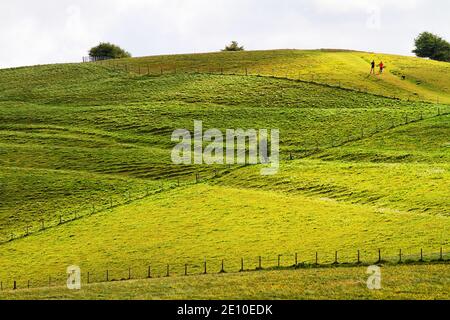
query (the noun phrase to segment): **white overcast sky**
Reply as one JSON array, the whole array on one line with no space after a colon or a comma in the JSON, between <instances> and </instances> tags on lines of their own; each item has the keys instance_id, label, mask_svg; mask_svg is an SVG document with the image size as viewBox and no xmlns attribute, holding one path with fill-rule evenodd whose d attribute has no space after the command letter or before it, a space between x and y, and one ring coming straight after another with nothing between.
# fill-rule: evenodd
<instances>
[{"instance_id":1,"label":"white overcast sky","mask_svg":"<svg viewBox=\"0 0 450 320\"><path fill-rule=\"evenodd\" d=\"M450 41L450 1L445 0L246 0L40 0L0 0L0 68L27 65L62 62L79 62L87 53L88 49L102 41L113 42L123 47L135 56L162 54L218 51L232 40L237 40L249 50L288 48L306 49L311 48L341 48L411 55L414 36L425 30L435 32Z\"/></svg>"}]
</instances>

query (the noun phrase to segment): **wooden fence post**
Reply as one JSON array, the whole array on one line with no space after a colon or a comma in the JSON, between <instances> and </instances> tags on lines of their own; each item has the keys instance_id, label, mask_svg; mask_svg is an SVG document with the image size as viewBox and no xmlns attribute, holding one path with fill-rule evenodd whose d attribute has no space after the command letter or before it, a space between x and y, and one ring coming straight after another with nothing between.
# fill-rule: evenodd
<instances>
[{"instance_id":1,"label":"wooden fence post","mask_svg":"<svg viewBox=\"0 0 450 320\"><path fill-rule=\"evenodd\" d=\"M109 270L106 270L106 282L110 281L109 280Z\"/></svg>"},{"instance_id":2,"label":"wooden fence post","mask_svg":"<svg viewBox=\"0 0 450 320\"><path fill-rule=\"evenodd\" d=\"M318 265L318 252L316 252L315 255L315 264Z\"/></svg>"},{"instance_id":3,"label":"wooden fence post","mask_svg":"<svg viewBox=\"0 0 450 320\"><path fill-rule=\"evenodd\" d=\"M13 285L13 290L16 290L17 289L17 285L16 280L14 280Z\"/></svg>"},{"instance_id":4,"label":"wooden fence post","mask_svg":"<svg viewBox=\"0 0 450 320\"><path fill-rule=\"evenodd\" d=\"M204 265L204 274L207 274L207 262L205 258Z\"/></svg>"},{"instance_id":5,"label":"wooden fence post","mask_svg":"<svg viewBox=\"0 0 450 320\"><path fill-rule=\"evenodd\" d=\"M131 280L131 275L132 277L131 272L131 267L129 267L128 270L128 280Z\"/></svg>"},{"instance_id":6,"label":"wooden fence post","mask_svg":"<svg viewBox=\"0 0 450 320\"><path fill-rule=\"evenodd\" d=\"M259 260L258 267L259 270L262 269L262 260L261 256L259 256Z\"/></svg>"},{"instance_id":7,"label":"wooden fence post","mask_svg":"<svg viewBox=\"0 0 450 320\"><path fill-rule=\"evenodd\" d=\"M167 264L166 269L166 277L169 277L170 275L170 266L171 265Z\"/></svg>"},{"instance_id":8,"label":"wooden fence post","mask_svg":"<svg viewBox=\"0 0 450 320\"><path fill-rule=\"evenodd\" d=\"M402 249L400 249L399 252L399 263L402 263Z\"/></svg>"},{"instance_id":9,"label":"wooden fence post","mask_svg":"<svg viewBox=\"0 0 450 320\"><path fill-rule=\"evenodd\" d=\"M335 254L335 262L333 263L338 264L338 251L336 251Z\"/></svg>"},{"instance_id":10,"label":"wooden fence post","mask_svg":"<svg viewBox=\"0 0 450 320\"><path fill-rule=\"evenodd\" d=\"M357 253L357 264L360 264L361 263L360 258L360 250L358 250Z\"/></svg>"},{"instance_id":11,"label":"wooden fence post","mask_svg":"<svg viewBox=\"0 0 450 320\"><path fill-rule=\"evenodd\" d=\"M148 266L148 269L147 278L151 278L151 266Z\"/></svg>"},{"instance_id":12,"label":"wooden fence post","mask_svg":"<svg viewBox=\"0 0 450 320\"><path fill-rule=\"evenodd\" d=\"M281 265L281 255L278 255L278 267L282 266Z\"/></svg>"},{"instance_id":13,"label":"wooden fence post","mask_svg":"<svg viewBox=\"0 0 450 320\"><path fill-rule=\"evenodd\" d=\"M220 273L225 273L224 266L224 261L222 258L221 264L221 268Z\"/></svg>"},{"instance_id":14,"label":"wooden fence post","mask_svg":"<svg viewBox=\"0 0 450 320\"><path fill-rule=\"evenodd\" d=\"M188 266L189 265L185 264L184 273L185 276L189 275L188 274Z\"/></svg>"},{"instance_id":15,"label":"wooden fence post","mask_svg":"<svg viewBox=\"0 0 450 320\"><path fill-rule=\"evenodd\" d=\"M298 266L298 255L299 254L295 253L295 266Z\"/></svg>"}]
</instances>

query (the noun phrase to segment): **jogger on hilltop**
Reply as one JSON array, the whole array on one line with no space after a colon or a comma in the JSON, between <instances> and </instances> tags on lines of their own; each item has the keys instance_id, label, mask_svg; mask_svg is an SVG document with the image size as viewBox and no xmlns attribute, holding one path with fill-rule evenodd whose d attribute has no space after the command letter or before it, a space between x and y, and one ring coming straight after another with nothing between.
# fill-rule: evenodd
<instances>
[{"instance_id":1,"label":"jogger on hilltop","mask_svg":"<svg viewBox=\"0 0 450 320\"><path fill-rule=\"evenodd\" d=\"M379 65L380 71L380 76L382 74L385 67L382 61L381 61Z\"/></svg>"},{"instance_id":2,"label":"jogger on hilltop","mask_svg":"<svg viewBox=\"0 0 450 320\"><path fill-rule=\"evenodd\" d=\"M375 74L375 63L374 59L371 63L371 69L370 74L373 74L371 73Z\"/></svg>"}]
</instances>

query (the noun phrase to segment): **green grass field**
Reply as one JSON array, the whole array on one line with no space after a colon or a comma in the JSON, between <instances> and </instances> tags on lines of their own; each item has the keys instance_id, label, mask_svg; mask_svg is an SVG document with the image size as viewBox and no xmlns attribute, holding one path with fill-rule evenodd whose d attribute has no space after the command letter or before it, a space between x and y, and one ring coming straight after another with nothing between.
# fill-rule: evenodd
<instances>
[{"instance_id":1,"label":"green grass field","mask_svg":"<svg viewBox=\"0 0 450 320\"><path fill-rule=\"evenodd\" d=\"M186 277L161 278L146 280L136 280L85 285L78 291L71 291L63 286L56 286L48 288L0 292L0 299L118 299L124 300L133 299L137 300L156 299L191 299L195 300L216 299L232 300L236 299L257 300L299 299L304 300L312 299L341 300L347 299L364 300L372 299L445 300L449 299L449 277L441 277L450 272L448 265L439 265L430 265L384 266L382 270L383 285L381 290L368 290L366 286L367 276L365 267L290 270L190 276Z\"/></svg>"},{"instance_id":2,"label":"green grass field","mask_svg":"<svg viewBox=\"0 0 450 320\"><path fill-rule=\"evenodd\" d=\"M208 260L211 270L219 271L221 260L225 260L228 269L238 271L243 257L249 268L255 268L258 256L262 257L264 265L275 265L278 255L283 255L282 264L292 265L297 252L302 262L314 262L316 252L320 252L320 262L327 263L333 262L337 250L342 262L356 262L357 250L360 250L362 262L373 263L377 261L378 249L382 249L383 256L397 259L399 248L406 255L418 255L422 248L426 254L437 253L442 245L448 247L448 216L400 212L368 205L342 203L323 198L300 195L292 196L270 191L258 191L201 184L194 187L185 187L164 193L121 207L53 228L26 238L2 245L2 268L0 275L6 285L15 279L31 280L35 285L45 285L49 275L54 279L64 279L65 267L74 264L91 273L91 281L103 280L107 269L115 280L126 278L130 266L135 276L144 277L150 264L154 272L164 276L167 264L172 265L172 274L183 274L185 264L189 265L190 272L202 272L204 259Z\"/></svg>"},{"instance_id":3,"label":"green grass field","mask_svg":"<svg viewBox=\"0 0 450 320\"><path fill-rule=\"evenodd\" d=\"M22 289L28 281L35 287L64 283L66 266L74 264L90 275L91 282L103 281L107 269L112 280L126 279L131 268L132 278L144 278L150 264L155 275L163 276L169 263L172 275L183 275L186 263L190 273L202 273L205 259L210 269L219 272L222 259L230 272L238 272L243 258L247 269L255 269L260 255L264 266L282 265L291 267L296 252L300 262L313 263L317 251L321 263L332 263L338 250L340 262L355 262L357 250L365 263L377 262L379 248L385 259L397 261L400 248L405 257L417 260L422 248L426 260L436 259L442 247L446 258L450 250L450 120L448 64L412 58L343 51L279 51L147 57L99 63L54 65L0 70L0 282L9 289L15 279ZM328 297L324 288L302 295L285 284L295 271L276 271L248 276L238 291L200 295L202 284L190 291L160 293L168 283L137 283L136 291L130 283L92 286L91 290L72 295L55 288L6 294L6 298L76 297L85 293L87 298L166 298L170 297L263 298L268 294L267 282L275 283L280 291L272 298L344 298L347 289L349 298L429 298L449 297L439 291L449 284L435 276L435 272L448 272L447 265L426 267L401 266L402 274L410 267L414 275L431 271L423 277L433 277L429 283L413 283L406 293L394 290L375 296L351 285ZM217 166L174 165L171 161L171 133L178 128L193 129L194 120L202 120L204 128L278 128L280 132L281 167L278 175L267 177L259 175L260 166ZM367 78L367 63L373 56L386 62L389 72L381 77ZM205 281L231 283L248 274L204 277ZM262 281L261 286L245 295L243 288L253 281ZM341 277L350 280L363 269L347 269ZM332 276L323 271L323 282L331 281ZM166 279L183 287L185 280ZM142 292L148 288L154 295Z\"/></svg>"}]
</instances>

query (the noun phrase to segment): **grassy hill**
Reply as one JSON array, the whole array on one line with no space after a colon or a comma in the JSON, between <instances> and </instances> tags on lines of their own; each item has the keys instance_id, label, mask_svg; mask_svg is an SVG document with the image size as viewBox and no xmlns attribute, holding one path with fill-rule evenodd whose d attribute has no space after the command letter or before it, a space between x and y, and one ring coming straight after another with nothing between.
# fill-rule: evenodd
<instances>
[{"instance_id":1,"label":"grassy hill","mask_svg":"<svg viewBox=\"0 0 450 320\"><path fill-rule=\"evenodd\" d=\"M111 64L127 65L127 70L139 73L148 73L158 74L162 72L172 73L177 72L198 72L250 74L269 75L322 83L376 93L382 95L414 100L420 99L435 102L439 100L446 103L450 103L450 65L447 63L431 61L417 58L394 55L341 50L275 50L271 51L228 52L144 57L115 62ZM382 76L369 76L370 63L373 59L378 63L382 61L387 66L386 73Z\"/></svg>"},{"instance_id":2,"label":"grassy hill","mask_svg":"<svg viewBox=\"0 0 450 320\"><path fill-rule=\"evenodd\" d=\"M23 233L27 225L33 225L39 220L53 220L84 207L88 212L93 204L99 207L109 204L110 197L123 198L126 192L136 193L160 187L160 179L171 185L179 180L192 181L197 172L203 177L212 175L213 167L175 166L171 164L170 153L173 144L170 140L171 132L178 128L193 128L193 120L202 120L205 126L212 128L279 128L282 133L281 149L283 158L308 154L314 151L366 137L376 132L383 132L411 121L429 118L448 111L450 107L422 102L408 102L320 85L272 78L223 75L195 75L142 76L116 71L94 64L77 65L45 66L2 71L6 76L1 78L0 117L0 164L6 169L0 174L4 187L5 204L0 211L3 223L0 230L4 239L12 237L10 233ZM105 179L98 186L86 187L80 196L80 185L69 172L86 176L95 174L96 179ZM120 179L122 187L110 185L109 179ZM40 191L44 202L26 190ZM60 196L49 198L58 184ZM18 194L17 184L26 186ZM11 182L11 169L15 176L15 184ZM61 177L67 177L69 182L61 182ZM72 201L84 197L86 201ZM445 141L446 131L441 134Z\"/></svg>"},{"instance_id":3,"label":"grassy hill","mask_svg":"<svg viewBox=\"0 0 450 320\"><path fill-rule=\"evenodd\" d=\"M191 272L201 273L205 258L211 270L219 270L222 259L231 271L239 271L241 258L253 269L261 255L263 264L275 265L279 254L282 265L289 266L296 252L301 262L313 262L317 251L323 263L332 263L338 250L341 261L354 261L358 249L363 261L375 263L380 248L386 257L397 259L399 248L407 255L417 255L422 248L429 259L442 249L448 251L450 229L448 191L450 187L450 106L443 104L450 96L447 64L405 57L374 55L385 62L391 72L381 77L367 78L369 53L334 51L280 51L164 56L86 64L53 65L0 70L0 239L7 242L0 244L0 280L9 288L14 279L22 283L29 280L36 286L48 286L48 277L62 283L67 265L76 264L95 281L103 280L107 269L113 279L127 278L130 267L135 277L144 277L150 263L156 274L164 275L168 263L174 274L183 274L186 262ZM175 165L170 161L171 133L178 128L193 129L194 120L202 120L205 128L280 128L282 163L280 173L272 177L259 176L259 166L215 166Z\"/></svg>"}]
</instances>

